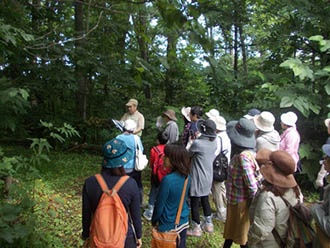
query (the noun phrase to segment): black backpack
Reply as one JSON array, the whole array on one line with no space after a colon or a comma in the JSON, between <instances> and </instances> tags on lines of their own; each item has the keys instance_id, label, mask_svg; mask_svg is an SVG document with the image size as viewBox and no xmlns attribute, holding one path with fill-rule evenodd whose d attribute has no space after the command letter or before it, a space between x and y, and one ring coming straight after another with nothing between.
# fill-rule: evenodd
<instances>
[{"instance_id":1,"label":"black backpack","mask_svg":"<svg viewBox=\"0 0 330 248\"><path fill-rule=\"evenodd\" d=\"M228 150L223 151L222 148L222 140L220 136L221 150L219 154L216 157L213 162L213 180L217 181L218 182L222 182L226 180L228 176L228 158L226 157L227 151Z\"/></svg>"}]
</instances>

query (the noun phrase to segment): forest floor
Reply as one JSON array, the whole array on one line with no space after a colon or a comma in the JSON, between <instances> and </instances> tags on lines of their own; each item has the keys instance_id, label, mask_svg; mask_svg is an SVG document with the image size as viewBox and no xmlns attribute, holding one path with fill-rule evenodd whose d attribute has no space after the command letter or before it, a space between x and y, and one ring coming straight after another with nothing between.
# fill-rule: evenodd
<instances>
[{"instance_id":1,"label":"forest floor","mask_svg":"<svg viewBox=\"0 0 330 248\"><path fill-rule=\"evenodd\" d=\"M36 204L33 212L36 228L42 235L43 243L47 243L47 247L63 247L67 248L74 247L82 247L83 243L80 237L82 229L81 225L82 211L82 199L81 195L83 183L86 178L99 172L101 167L100 166L101 156L93 155L86 153L75 153L53 152L49 154L51 161L46 163L39 167L40 175L38 179L28 180L24 182L31 189L30 193ZM194 238L188 237L187 242L187 247L222 247L224 241L223 236L224 223L219 221L214 221L215 228L215 232L211 234L205 233L199 238ZM143 247L150 247L151 234L152 224L142 216L143 230ZM147 202L150 186L150 172L147 168L143 173L144 196ZM305 196L306 202L313 202L317 200L318 196L316 192L308 192ZM9 153L13 151L14 148L9 148ZM212 201L211 205L214 211L214 205ZM239 247L237 244L231 247ZM141 214L143 213L143 209L141 209Z\"/></svg>"}]
</instances>

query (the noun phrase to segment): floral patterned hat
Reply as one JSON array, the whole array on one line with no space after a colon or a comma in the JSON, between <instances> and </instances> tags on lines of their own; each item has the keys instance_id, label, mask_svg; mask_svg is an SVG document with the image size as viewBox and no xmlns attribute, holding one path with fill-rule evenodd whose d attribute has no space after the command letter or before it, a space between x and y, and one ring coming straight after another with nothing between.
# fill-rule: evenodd
<instances>
[{"instance_id":1,"label":"floral patterned hat","mask_svg":"<svg viewBox=\"0 0 330 248\"><path fill-rule=\"evenodd\" d=\"M106 168L116 168L124 166L128 161L127 154L128 149L124 141L115 138L105 143L102 150L103 156L102 166Z\"/></svg>"}]
</instances>

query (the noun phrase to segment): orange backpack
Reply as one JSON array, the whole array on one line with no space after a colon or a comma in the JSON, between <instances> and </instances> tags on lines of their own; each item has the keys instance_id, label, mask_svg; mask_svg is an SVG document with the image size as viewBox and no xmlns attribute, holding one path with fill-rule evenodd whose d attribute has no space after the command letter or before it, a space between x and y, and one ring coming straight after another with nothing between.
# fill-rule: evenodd
<instances>
[{"instance_id":1,"label":"orange backpack","mask_svg":"<svg viewBox=\"0 0 330 248\"><path fill-rule=\"evenodd\" d=\"M125 208L118 194L117 194L122 185L126 182L129 177L125 176L121 177L114 187L110 191L108 188L103 178L100 174L96 174L95 176L103 192L98 204L97 208L93 216L92 223L90 229L90 239L89 244L91 248L120 248L124 247L127 232L128 228L128 216Z\"/></svg>"}]
</instances>

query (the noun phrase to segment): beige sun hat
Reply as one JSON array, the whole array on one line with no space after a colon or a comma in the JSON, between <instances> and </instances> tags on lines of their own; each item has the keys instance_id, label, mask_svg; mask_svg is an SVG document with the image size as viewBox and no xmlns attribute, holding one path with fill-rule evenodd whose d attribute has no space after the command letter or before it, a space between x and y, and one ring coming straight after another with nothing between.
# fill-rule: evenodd
<instances>
[{"instance_id":1,"label":"beige sun hat","mask_svg":"<svg viewBox=\"0 0 330 248\"><path fill-rule=\"evenodd\" d=\"M138 106L138 101L135 99L130 99L126 104L126 106L130 106L135 105L133 106Z\"/></svg>"},{"instance_id":2,"label":"beige sun hat","mask_svg":"<svg viewBox=\"0 0 330 248\"><path fill-rule=\"evenodd\" d=\"M220 116L213 117L215 118L209 118L214 121L216 125L216 129L220 131L225 131L226 129L226 120L223 118L225 117L223 117L219 115Z\"/></svg>"},{"instance_id":3,"label":"beige sun hat","mask_svg":"<svg viewBox=\"0 0 330 248\"><path fill-rule=\"evenodd\" d=\"M254 124L256 125L257 129L258 129L264 132L270 132L274 130L275 117L274 116L271 112L266 111L262 111L260 115L257 115L253 117Z\"/></svg>"},{"instance_id":4,"label":"beige sun hat","mask_svg":"<svg viewBox=\"0 0 330 248\"><path fill-rule=\"evenodd\" d=\"M295 126L296 123L298 118L296 114L294 112L290 111L291 112L283 113L280 118L282 123L288 126Z\"/></svg>"},{"instance_id":5,"label":"beige sun hat","mask_svg":"<svg viewBox=\"0 0 330 248\"><path fill-rule=\"evenodd\" d=\"M182 115L190 122L191 122L190 115L191 107L182 107L181 112Z\"/></svg>"},{"instance_id":6,"label":"beige sun hat","mask_svg":"<svg viewBox=\"0 0 330 248\"><path fill-rule=\"evenodd\" d=\"M214 117L220 116L220 115L219 111L215 109L213 109L209 110L209 111L205 113L207 117L208 117L213 120L216 118Z\"/></svg>"},{"instance_id":7,"label":"beige sun hat","mask_svg":"<svg viewBox=\"0 0 330 248\"><path fill-rule=\"evenodd\" d=\"M163 115L167 116L168 118L174 121L175 121L177 120L176 116L175 111L171 109L167 109L167 110L163 112Z\"/></svg>"},{"instance_id":8,"label":"beige sun hat","mask_svg":"<svg viewBox=\"0 0 330 248\"><path fill-rule=\"evenodd\" d=\"M326 127L329 128L330 128L330 118L326 119L324 122Z\"/></svg>"}]
</instances>

